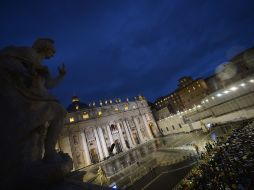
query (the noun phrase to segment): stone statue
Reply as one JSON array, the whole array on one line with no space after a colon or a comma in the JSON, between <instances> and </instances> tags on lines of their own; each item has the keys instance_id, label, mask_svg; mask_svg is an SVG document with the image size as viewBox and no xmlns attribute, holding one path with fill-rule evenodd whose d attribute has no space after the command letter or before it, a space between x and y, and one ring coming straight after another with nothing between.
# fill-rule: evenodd
<instances>
[{"instance_id":1,"label":"stone statue","mask_svg":"<svg viewBox=\"0 0 254 190\"><path fill-rule=\"evenodd\" d=\"M60 103L50 94L48 90L56 86L63 78L66 72L64 65L58 68L59 75L55 78L52 78L48 68L42 64L42 60L51 58L55 54L54 42L50 39L37 39L32 47L18 47L12 46L4 48L0 52L0 84L1 90L0 97L1 107L2 111L0 115L0 121L2 126L1 131L0 144L1 152L0 161L2 176L1 184L5 189L23 187L33 186L34 184L39 186L34 189L42 188L49 183L63 176L72 169L72 161L69 156L61 152L57 153L55 149L57 139L63 125L66 112Z\"/></svg>"},{"instance_id":2,"label":"stone statue","mask_svg":"<svg viewBox=\"0 0 254 190\"><path fill-rule=\"evenodd\" d=\"M106 176L106 174L102 167L100 165L98 171L98 175L100 182L101 187L103 184L108 184L108 180Z\"/></svg>"}]
</instances>

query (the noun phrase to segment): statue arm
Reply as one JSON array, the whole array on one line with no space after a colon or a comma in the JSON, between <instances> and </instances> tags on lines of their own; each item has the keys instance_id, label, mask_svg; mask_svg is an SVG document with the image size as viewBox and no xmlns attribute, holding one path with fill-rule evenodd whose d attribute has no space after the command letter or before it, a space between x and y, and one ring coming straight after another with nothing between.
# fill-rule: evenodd
<instances>
[{"instance_id":1,"label":"statue arm","mask_svg":"<svg viewBox=\"0 0 254 190\"><path fill-rule=\"evenodd\" d=\"M55 78L48 77L45 84L46 88L49 89L53 88L59 84L62 80L64 77L64 76L59 75Z\"/></svg>"},{"instance_id":2,"label":"statue arm","mask_svg":"<svg viewBox=\"0 0 254 190\"><path fill-rule=\"evenodd\" d=\"M62 80L64 77L66 73L65 68L65 67L63 64L62 67L58 67L58 70L59 74L56 78L52 79L50 75L51 74L48 74L45 86L46 86L47 89L49 89L53 88L59 84Z\"/></svg>"}]
</instances>

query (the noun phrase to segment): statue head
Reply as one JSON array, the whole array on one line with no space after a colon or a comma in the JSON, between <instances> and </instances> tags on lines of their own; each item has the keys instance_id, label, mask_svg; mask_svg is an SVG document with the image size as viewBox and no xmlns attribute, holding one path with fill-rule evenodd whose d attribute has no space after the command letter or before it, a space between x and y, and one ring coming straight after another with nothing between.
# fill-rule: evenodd
<instances>
[{"instance_id":1,"label":"statue head","mask_svg":"<svg viewBox=\"0 0 254 190\"><path fill-rule=\"evenodd\" d=\"M54 56L55 52L54 41L52 39L46 38L40 38L42 39L37 39L34 43L32 47L36 50L38 54L39 54L46 59L48 59Z\"/></svg>"}]
</instances>

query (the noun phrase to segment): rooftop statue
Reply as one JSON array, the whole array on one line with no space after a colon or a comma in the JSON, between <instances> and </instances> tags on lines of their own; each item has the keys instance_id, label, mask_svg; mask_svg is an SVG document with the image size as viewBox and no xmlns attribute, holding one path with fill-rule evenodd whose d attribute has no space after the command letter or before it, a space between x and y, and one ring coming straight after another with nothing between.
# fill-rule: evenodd
<instances>
[{"instance_id":1,"label":"rooftop statue","mask_svg":"<svg viewBox=\"0 0 254 190\"><path fill-rule=\"evenodd\" d=\"M48 68L42 64L42 60L51 58L55 53L54 42L50 39L37 39L32 47L18 47L12 46L4 48L0 52L0 86L1 88L0 99L2 111L0 115L0 119L2 127L0 141L1 152L0 161L2 176L1 184L5 187L0 189L6 189L20 187L26 187L41 184L34 189L42 188L49 183L68 173L72 168L72 162L69 156L61 152L57 153L55 149L57 139L63 125L66 111L56 98L49 93L48 89L55 87L62 80L66 73L64 65L58 68L59 75L55 78L52 78Z\"/></svg>"}]
</instances>

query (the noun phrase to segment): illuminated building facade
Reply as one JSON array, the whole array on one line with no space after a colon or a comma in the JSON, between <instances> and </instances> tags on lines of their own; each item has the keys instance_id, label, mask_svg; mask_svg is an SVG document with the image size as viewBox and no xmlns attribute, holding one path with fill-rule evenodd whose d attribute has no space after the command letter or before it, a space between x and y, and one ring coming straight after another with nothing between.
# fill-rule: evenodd
<instances>
[{"instance_id":1,"label":"illuminated building facade","mask_svg":"<svg viewBox=\"0 0 254 190\"><path fill-rule=\"evenodd\" d=\"M198 103L206 96L207 96L209 91L207 86L204 80L203 79L199 79L193 80L191 76L190 78L189 76L187 77L182 77L179 81L178 88L172 93L166 96L157 99L154 104L157 111L164 110L165 110L166 107L168 111L170 112L168 113L177 113L189 108Z\"/></svg>"},{"instance_id":2,"label":"illuminated building facade","mask_svg":"<svg viewBox=\"0 0 254 190\"><path fill-rule=\"evenodd\" d=\"M161 135L160 134L150 109L144 97L140 96L133 101L122 102L119 99L116 104L110 100L102 102L97 107L94 103L89 106L80 102L77 97L73 97L71 105L67 108L68 112L66 119L64 128L58 140L58 149L67 153L73 158L74 164L74 168L76 169L100 162L115 154L126 151Z\"/></svg>"},{"instance_id":3,"label":"illuminated building facade","mask_svg":"<svg viewBox=\"0 0 254 190\"><path fill-rule=\"evenodd\" d=\"M157 111L166 108L171 113L177 113L178 111L182 111L184 108L184 106L180 98L180 97L177 92L174 92L166 96L161 97L157 99L156 100L154 104Z\"/></svg>"},{"instance_id":4,"label":"illuminated building facade","mask_svg":"<svg viewBox=\"0 0 254 190\"><path fill-rule=\"evenodd\" d=\"M179 80L179 87L177 90L177 92L183 104L185 109L188 109L193 107L193 105L195 105L199 104L201 100L209 94L209 91L207 86L204 80L200 78L200 79L193 80L191 77L184 77Z\"/></svg>"}]
</instances>

